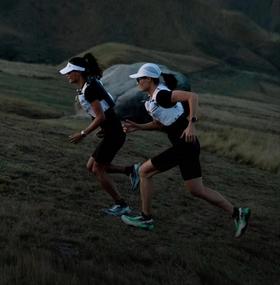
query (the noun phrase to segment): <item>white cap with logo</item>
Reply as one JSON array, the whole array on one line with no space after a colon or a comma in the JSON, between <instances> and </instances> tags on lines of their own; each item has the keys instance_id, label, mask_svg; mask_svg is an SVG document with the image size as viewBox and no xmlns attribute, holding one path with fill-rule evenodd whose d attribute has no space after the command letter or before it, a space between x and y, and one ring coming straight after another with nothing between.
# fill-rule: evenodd
<instances>
[{"instance_id":1,"label":"white cap with logo","mask_svg":"<svg viewBox=\"0 0 280 285\"><path fill-rule=\"evenodd\" d=\"M151 63L147 63L143 65L142 65L138 71L138 72L129 76L131 78L149 77L154 78L159 78L161 75L161 71L158 65Z\"/></svg>"}]
</instances>

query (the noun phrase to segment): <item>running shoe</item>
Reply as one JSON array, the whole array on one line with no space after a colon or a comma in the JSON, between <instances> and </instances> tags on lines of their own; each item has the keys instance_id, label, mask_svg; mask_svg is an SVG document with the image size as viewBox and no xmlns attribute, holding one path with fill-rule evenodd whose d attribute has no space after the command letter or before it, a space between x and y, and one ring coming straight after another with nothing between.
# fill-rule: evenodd
<instances>
[{"instance_id":1,"label":"running shoe","mask_svg":"<svg viewBox=\"0 0 280 285\"><path fill-rule=\"evenodd\" d=\"M238 208L237 211L237 213L234 218L235 228L236 232L235 233L235 238L238 238L242 236L245 232L248 225L249 218L251 213L251 209L249 208Z\"/></svg>"},{"instance_id":2,"label":"running shoe","mask_svg":"<svg viewBox=\"0 0 280 285\"><path fill-rule=\"evenodd\" d=\"M122 214L121 219L125 224L136 227L144 229L150 230L154 229L154 222L152 218L148 219L146 219L141 215L137 216L133 216L123 215Z\"/></svg>"},{"instance_id":3,"label":"running shoe","mask_svg":"<svg viewBox=\"0 0 280 285\"><path fill-rule=\"evenodd\" d=\"M131 186L131 190L132 192L136 192L138 188L140 181L139 171L141 164L139 163L135 164L133 166L132 172L129 177L130 177Z\"/></svg>"},{"instance_id":4,"label":"running shoe","mask_svg":"<svg viewBox=\"0 0 280 285\"><path fill-rule=\"evenodd\" d=\"M111 208L105 209L103 209L103 212L109 215L116 216L120 216L125 214L129 214L131 212L131 208L130 210L129 206L122 206L118 204L113 205Z\"/></svg>"}]
</instances>

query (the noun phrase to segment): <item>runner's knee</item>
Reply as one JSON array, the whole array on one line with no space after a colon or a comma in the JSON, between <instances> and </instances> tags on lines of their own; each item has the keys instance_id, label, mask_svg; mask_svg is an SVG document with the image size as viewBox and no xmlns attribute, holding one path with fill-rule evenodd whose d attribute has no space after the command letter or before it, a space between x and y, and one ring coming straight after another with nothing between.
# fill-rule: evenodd
<instances>
[{"instance_id":1,"label":"runner's knee","mask_svg":"<svg viewBox=\"0 0 280 285\"><path fill-rule=\"evenodd\" d=\"M91 171L95 176L101 176L105 173L103 172L106 172L106 168L103 164L99 164L96 162L94 162L92 166Z\"/></svg>"},{"instance_id":2,"label":"runner's knee","mask_svg":"<svg viewBox=\"0 0 280 285\"><path fill-rule=\"evenodd\" d=\"M94 163L92 167L91 172L96 176L98 176L103 173L103 168L98 165L99 164Z\"/></svg>"},{"instance_id":3,"label":"runner's knee","mask_svg":"<svg viewBox=\"0 0 280 285\"><path fill-rule=\"evenodd\" d=\"M89 172L92 172L92 168L94 163L94 159L91 157L88 161L86 165L86 169L87 168Z\"/></svg>"},{"instance_id":4,"label":"runner's knee","mask_svg":"<svg viewBox=\"0 0 280 285\"><path fill-rule=\"evenodd\" d=\"M88 162L86 166L87 170L90 172L92 172L92 168L93 164Z\"/></svg>"},{"instance_id":5,"label":"runner's knee","mask_svg":"<svg viewBox=\"0 0 280 285\"><path fill-rule=\"evenodd\" d=\"M151 171L146 167L144 166L146 165L142 165L139 170L139 174L140 178L150 178L151 176Z\"/></svg>"},{"instance_id":6,"label":"runner's knee","mask_svg":"<svg viewBox=\"0 0 280 285\"><path fill-rule=\"evenodd\" d=\"M186 183L187 190L194 196L196 197L200 197L200 198L205 196L205 187L199 183L194 183L188 182L190 183Z\"/></svg>"}]
</instances>

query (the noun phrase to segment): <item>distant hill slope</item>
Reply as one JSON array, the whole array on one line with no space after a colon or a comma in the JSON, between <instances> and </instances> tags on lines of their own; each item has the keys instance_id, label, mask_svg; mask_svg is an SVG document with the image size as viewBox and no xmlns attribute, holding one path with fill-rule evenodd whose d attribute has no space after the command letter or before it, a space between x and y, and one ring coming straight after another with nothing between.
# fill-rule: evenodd
<instances>
[{"instance_id":1,"label":"distant hill slope","mask_svg":"<svg viewBox=\"0 0 280 285\"><path fill-rule=\"evenodd\" d=\"M111 43L101 44L79 54L82 55L86 52L92 52L98 59L104 70L113 65L118 64L130 64L138 62L155 62L166 66L173 70L185 74L189 79L193 90L199 93L212 93L242 98L247 98L251 100L279 104L279 92L280 88L279 73L275 75L270 75L252 70L243 70L237 67L229 65L220 60L207 56L202 56L198 57L182 54L178 54L163 52L141 48L125 44ZM63 82L64 78L58 74L58 70L65 65L65 61L57 66L41 64L32 64L0 60L0 75L2 73L5 78L9 78L7 74L14 75L25 78L30 77L36 79L49 79L53 80ZM263 67L272 68L270 64L260 59L259 65ZM14 83L11 85L18 85L17 79L11 79ZM250 63L249 61L250 57L247 55L248 69ZM72 89L64 84L63 88ZM17 92L22 91L19 85Z\"/></svg>"},{"instance_id":2,"label":"distant hill slope","mask_svg":"<svg viewBox=\"0 0 280 285\"><path fill-rule=\"evenodd\" d=\"M89 52L93 53L97 58L103 69L105 69L116 64L131 64L137 62L155 62L159 64L167 65L169 67L186 74L210 69L220 65L224 62L209 56L200 56L200 57L183 54L165 52L147 49L125 44L115 43L111 42L96 46L76 55L81 56L86 53ZM58 71L66 64L67 60L64 61L55 67L55 65L18 62L5 60L0 60L0 71L8 74L40 78L55 78L59 75Z\"/></svg>"},{"instance_id":3,"label":"distant hill slope","mask_svg":"<svg viewBox=\"0 0 280 285\"><path fill-rule=\"evenodd\" d=\"M155 50L200 56L204 54L227 61L232 64L247 65L247 57L249 57L252 68L264 68L269 70L280 67L279 49L280 41L247 17L239 13L221 9L219 5L205 0L173 1L151 1L139 0L118 2L111 0L101 2L96 0L85 0L77 2L61 0L57 1L36 1L28 0L19 2L15 1L2 0L0 6L0 15L2 22L0 33L1 46L0 51L0 58L21 61L58 63L71 56L91 47L107 42L119 42Z\"/></svg>"},{"instance_id":4,"label":"distant hill slope","mask_svg":"<svg viewBox=\"0 0 280 285\"><path fill-rule=\"evenodd\" d=\"M79 55L81 56L87 52L93 53L99 60L102 64L104 68L106 68L115 64L131 64L137 62L154 62L168 66L186 74L203 70L215 67L223 63L221 60L208 56L204 55L198 56L176 53L166 52L142 48L126 44L115 43L111 42L112 43L107 43L96 46L85 51Z\"/></svg>"},{"instance_id":5,"label":"distant hill slope","mask_svg":"<svg viewBox=\"0 0 280 285\"><path fill-rule=\"evenodd\" d=\"M252 0L248 1L240 0L207 0L216 6L229 9L240 11L249 17L262 27L269 30L273 32L280 32L280 0Z\"/></svg>"}]
</instances>

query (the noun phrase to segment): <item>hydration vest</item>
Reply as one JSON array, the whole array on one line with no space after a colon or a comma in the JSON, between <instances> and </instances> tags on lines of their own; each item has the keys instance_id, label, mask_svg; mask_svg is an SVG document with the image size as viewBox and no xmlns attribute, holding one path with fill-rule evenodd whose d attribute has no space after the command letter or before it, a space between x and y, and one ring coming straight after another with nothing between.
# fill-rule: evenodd
<instances>
[{"instance_id":1,"label":"hydration vest","mask_svg":"<svg viewBox=\"0 0 280 285\"><path fill-rule=\"evenodd\" d=\"M175 122L184 112L184 110L183 106L181 102L178 102L172 106L168 108L165 108L159 105L156 101L156 97L159 91L163 90L172 91L163 84L159 84L149 100L145 102L145 107L148 112L152 117L154 119L158 121L165 126L169 126Z\"/></svg>"},{"instance_id":2,"label":"hydration vest","mask_svg":"<svg viewBox=\"0 0 280 285\"><path fill-rule=\"evenodd\" d=\"M77 97L80 104L83 110L89 114L90 116L95 118L96 116L96 115L91 105L85 98L85 91L86 89L89 85L90 84L86 82L83 87L79 92L78 96ZM103 112L107 111L110 108L114 106L114 101L112 95L109 93L104 89L104 90L108 96L107 101L106 98L102 99L100 102ZM96 79L97 82L103 86L102 82L101 81Z\"/></svg>"}]
</instances>

